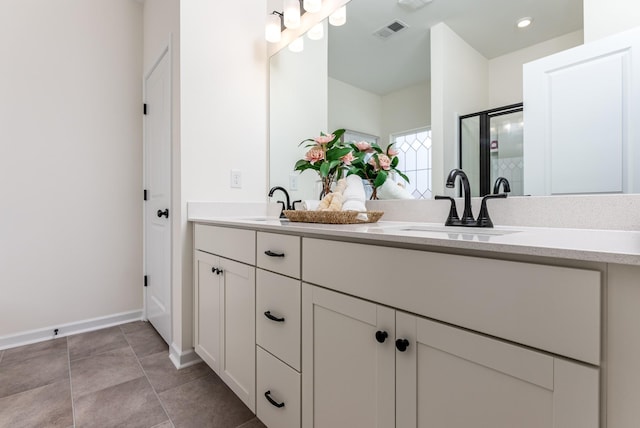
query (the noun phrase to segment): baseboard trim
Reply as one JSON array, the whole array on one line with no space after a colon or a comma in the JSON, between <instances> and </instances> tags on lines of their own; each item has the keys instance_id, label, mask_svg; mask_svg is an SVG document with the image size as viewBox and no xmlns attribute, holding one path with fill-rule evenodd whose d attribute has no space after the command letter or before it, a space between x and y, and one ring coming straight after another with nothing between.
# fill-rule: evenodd
<instances>
[{"instance_id":1,"label":"baseboard trim","mask_svg":"<svg viewBox=\"0 0 640 428\"><path fill-rule=\"evenodd\" d=\"M195 352L193 348L187 351L181 351L175 343L172 343L170 347L170 353L169 357L172 362L177 369L182 369L197 364L202 361L200 358Z\"/></svg>"},{"instance_id":2,"label":"baseboard trim","mask_svg":"<svg viewBox=\"0 0 640 428\"><path fill-rule=\"evenodd\" d=\"M126 323L143 319L143 309L134 311L119 313L106 316L43 328L5 336L0 336L0 350L26 345L56 338L64 337L85 332L97 330ZM57 334L53 333L57 328Z\"/></svg>"}]
</instances>

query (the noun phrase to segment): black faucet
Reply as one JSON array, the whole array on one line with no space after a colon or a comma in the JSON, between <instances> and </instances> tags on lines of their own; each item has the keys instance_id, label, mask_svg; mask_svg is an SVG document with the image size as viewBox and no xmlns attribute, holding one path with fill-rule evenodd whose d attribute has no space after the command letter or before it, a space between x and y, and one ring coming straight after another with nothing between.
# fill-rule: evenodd
<instances>
[{"instance_id":1,"label":"black faucet","mask_svg":"<svg viewBox=\"0 0 640 428\"><path fill-rule=\"evenodd\" d=\"M495 182L493 189L493 194L499 194L500 185L504 186L503 187L503 193L507 193L511 192L510 185L509 181L504 177L498 177Z\"/></svg>"},{"instance_id":2,"label":"black faucet","mask_svg":"<svg viewBox=\"0 0 640 428\"><path fill-rule=\"evenodd\" d=\"M455 179L459 176L463 187L464 199L464 208L462 217L459 224L465 226L475 225L475 220L472 213L471 204L471 193L469 181L467 176L462 169L453 169L449 174L446 181L446 188L455 188Z\"/></svg>"},{"instance_id":3,"label":"black faucet","mask_svg":"<svg viewBox=\"0 0 640 428\"><path fill-rule=\"evenodd\" d=\"M492 228L493 224L488 214L487 203L488 199L504 198L508 197L506 193L487 195L483 197L477 221L474 218L471 209L471 198L469 180L465 173L460 169L454 169L450 172L446 182L446 187L451 188L455 187L455 180L459 175L463 186L464 198L464 210L462 219L458 218L455 202L453 198L445 196L435 196L436 201L445 199L450 201L451 205L450 211L444 226L457 226L480 227ZM496 182L494 189L494 193L498 192L500 184L502 184L504 192L510 192L510 187L506 178L500 177Z\"/></svg>"},{"instance_id":4,"label":"black faucet","mask_svg":"<svg viewBox=\"0 0 640 428\"><path fill-rule=\"evenodd\" d=\"M282 205L282 209L280 215L281 219L282 218L286 217L283 211L286 210L291 210L292 208L290 204L290 198L288 193L285 188L284 188L280 186L275 186L270 189L268 195L270 197L272 197L275 191L279 190L283 192L285 196L286 200L286 204L282 201L276 201Z\"/></svg>"}]
</instances>

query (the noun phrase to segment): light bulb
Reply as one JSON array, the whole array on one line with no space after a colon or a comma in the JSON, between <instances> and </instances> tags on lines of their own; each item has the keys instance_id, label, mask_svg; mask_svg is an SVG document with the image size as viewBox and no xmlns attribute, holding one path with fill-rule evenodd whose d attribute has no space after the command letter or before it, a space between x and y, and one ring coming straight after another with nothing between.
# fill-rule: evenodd
<instances>
[{"instance_id":1,"label":"light bulb","mask_svg":"<svg viewBox=\"0 0 640 428\"><path fill-rule=\"evenodd\" d=\"M276 15L277 14L267 15L267 19L265 29L265 37L268 42L275 43L279 42L281 39L281 20L280 16Z\"/></svg>"},{"instance_id":2,"label":"light bulb","mask_svg":"<svg viewBox=\"0 0 640 428\"><path fill-rule=\"evenodd\" d=\"M341 26L345 24L346 22L346 5L345 5L341 7L340 7L329 16L329 23L334 26Z\"/></svg>"},{"instance_id":3,"label":"light bulb","mask_svg":"<svg viewBox=\"0 0 640 428\"><path fill-rule=\"evenodd\" d=\"M300 5L299 0L284 0L284 23L285 27L291 29L297 29L300 25Z\"/></svg>"},{"instance_id":4,"label":"light bulb","mask_svg":"<svg viewBox=\"0 0 640 428\"><path fill-rule=\"evenodd\" d=\"M321 22L312 27L308 32L307 35L308 36L310 40L319 40L323 38L324 34L324 24Z\"/></svg>"},{"instance_id":5,"label":"light bulb","mask_svg":"<svg viewBox=\"0 0 640 428\"><path fill-rule=\"evenodd\" d=\"M533 20L531 17L526 17L519 19L516 24L518 28L525 28L531 25Z\"/></svg>"},{"instance_id":6,"label":"light bulb","mask_svg":"<svg viewBox=\"0 0 640 428\"><path fill-rule=\"evenodd\" d=\"M302 37L299 37L291 42L288 47L291 52L299 52L303 51L304 47L304 41Z\"/></svg>"},{"instance_id":7,"label":"light bulb","mask_svg":"<svg viewBox=\"0 0 640 428\"><path fill-rule=\"evenodd\" d=\"M310 13L315 13L320 11L322 4L322 0L304 0L303 3L304 10Z\"/></svg>"}]
</instances>

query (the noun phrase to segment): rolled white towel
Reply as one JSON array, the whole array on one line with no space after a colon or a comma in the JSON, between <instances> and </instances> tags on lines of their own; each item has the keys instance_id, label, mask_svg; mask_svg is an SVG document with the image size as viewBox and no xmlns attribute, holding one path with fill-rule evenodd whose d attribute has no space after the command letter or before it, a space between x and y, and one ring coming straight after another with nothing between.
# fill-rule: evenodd
<instances>
[{"instance_id":1,"label":"rolled white towel","mask_svg":"<svg viewBox=\"0 0 640 428\"><path fill-rule=\"evenodd\" d=\"M343 197L345 202L354 201L361 201L363 204L366 198L364 187L362 181L362 179L358 176L353 174L346 177L346 181L347 185L343 193Z\"/></svg>"},{"instance_id":2,"label":"rolled white towel","mask_svg":"<svg viewBox=\"0 0 640 428\"><path fill-rule=\"evenodd\" d=\"M299 204L296 206L300 207L299 210L310 211L314 211L318 209L318 205L319 205L321 201L319 200L304 200Z\"/></svg>"},{"instance_id":3,"label":"rolled white towel","mask_svg":"<svg viewBox=\"0 0 640 428\"><path fill-rule=\"evenodd\" d=\"M391 179L387 179L377 190L377 195L378 199L386 200L391 199L415 199L406 189L400 186Z\"/></svg>"},{"instance_id":4,"label":"rolled white towel","mask_svg":"<svg viewBox=\"0 0 640 428\"><path fill-rule=\"evenodd\" d=\"M342 210L345 211L357 211L361 212L366 211L366 206L364 202L365 201L352 200L347 201L343 202L342 206Z\"/></svg>"}]
</instances>

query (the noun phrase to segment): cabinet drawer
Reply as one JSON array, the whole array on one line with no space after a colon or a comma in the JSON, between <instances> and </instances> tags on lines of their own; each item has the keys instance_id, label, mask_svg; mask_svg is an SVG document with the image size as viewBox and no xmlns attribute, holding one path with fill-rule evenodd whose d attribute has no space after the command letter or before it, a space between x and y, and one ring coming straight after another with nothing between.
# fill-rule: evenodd
<instances>
[{"instance_id":1,"label":"cabinet drawer","mask_svg":"<svg viewBox=\"0 0 640 428\"><path fill-rule=\"evenodd\" d=\"M262 270L258 268L256 283L256 340L258 344L297 370L300 370L300 291L300 281ZM264 313L268 311L269 315L279 320L269 319Z\"/></svg>"},{"instance_id":2,"label":"cabinet drawer","mask_svg":"<svg viewBox=\"0 0 640 428\"><path fill-rule=\"evenodd\" d=\"M300 383L300 374L261 348L257 345L257 397L256 416L269 428L300 428L300 423L301 394ZM267 394L274 402L270 402L266 395ZM280 408L276 404L284 404Z\"/></svg>"},{"instance_id":3,"label":"cabinet drawer","mask_svg":"<svg viewBox=\"0 0 640 428\"><path fill-rule=\"evenodd\" d=\"M587 270L428 252L331 241L308 238L303 238L303 281L312 283L435 319L597 365L600 365L600 272Z\"/></svg>"},{"instance_id":4,"label":"cabinet drawer","mask_svg":"<svg viewBox=\"0 0 640 428\"><path fill-rule=\"evenodd\" d=\"M257 232L257 266L261 268L296 278L300 278L300 237L261 232Z\"/></svg>"},{"instance_id":5,"label":"cabinet drawer","mask_svg":"<svg viewBox=\"0 0 640 428\"><path fill-rule=\"evenodd\" d=\"M230 259L235 260L249 264L255 265L255 231L214 226L198 224L194 224L194 249L214 254Z\"/></svg>"}]
</instances>

